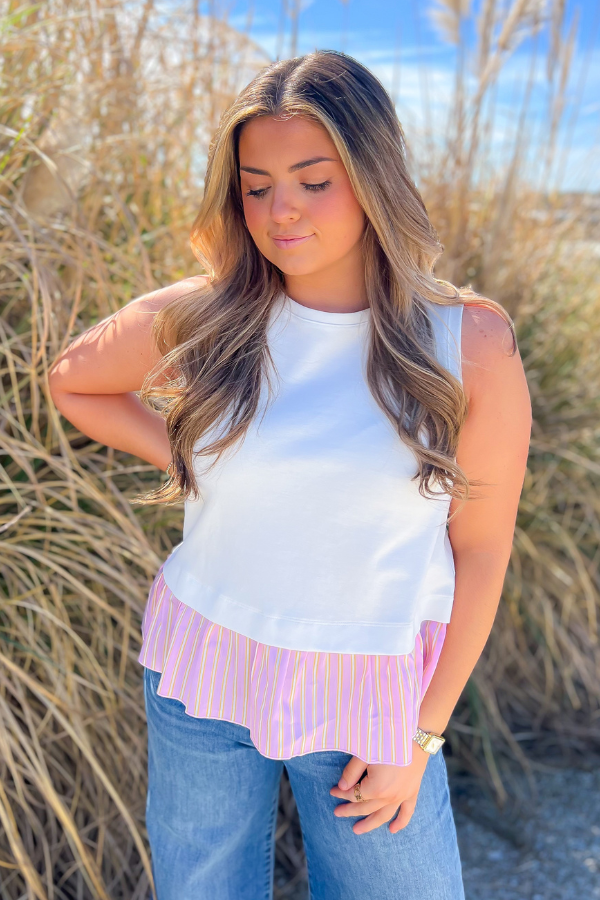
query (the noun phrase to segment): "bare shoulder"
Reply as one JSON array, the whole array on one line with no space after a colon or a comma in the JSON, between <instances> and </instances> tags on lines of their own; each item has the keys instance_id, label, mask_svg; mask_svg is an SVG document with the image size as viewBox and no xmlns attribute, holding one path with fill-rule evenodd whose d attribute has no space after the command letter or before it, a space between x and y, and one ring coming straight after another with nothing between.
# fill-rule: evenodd
<instances>
[{"instance_id":1,"label":"bare shoulder","mask_svg":"<svg viewBox=\"0 0 600 900\"><path fill-rule=\"evenodd\" d=\"M210 277L206 275L198 275L186 278L162 287L152 292L137 297L129 302L120 312L127 310L134 312L145 312L156 313L170 302L207 285Z\"/></svg>"},{"instance_id":2,"label":"bare shoulder","mask_svg":"<svg viewBox=\"0 0 600 900\"><path fill-rule=\"evenodd\" d=\"M480 398L487 392L499 389L502 381L521 380L524 376L523 367L518 347L509 322L496 310L472 303L465 303L463 313L461 347L463 370L463 384L468 400Z\"/></svg>"},{"instance_id":3,"label":"bare shoulder","mask_svg":"<svg viewBox=\"0 0 600 900\"><path fill-rule=\"evenodd\" d=\"M191 277L169 284L149 293L136 297L111 316L114 321L114 337L124 343L127 342L133 350L140 352L147 362L155 361L160 355L151 337L152 326L157 313L170 303L204 287L209 282L209 277L203 275Z\"/></svg>"},{"instance_id":4,"label":"bare shoulder","mask_svg":"<svg viewBox=\"0 0 600 900\"><path fill-rule=\"evenodd\" d=\"M139 390L146 375L162 357L152 335L153 322L158 312L169 303L206 285L209 276L187 278L135 298L105 319L85 331L72 341L54 362L49 374L53 390L77 393L115 393Z\"/></svg>"},{"instance_id":5,"label":"bare shoulder","mask_svg":"<svg viewBox=\"0 0 600 900\"><path fill-rule=\"evenodd\" d=\"M476 364L482 364L499 362L506 357L514 355L515 345L510 325L498 311L485 306L465 303L463 312L462 331L462 349L463 357L469 362Z\"/></svg>"}]
</instances>

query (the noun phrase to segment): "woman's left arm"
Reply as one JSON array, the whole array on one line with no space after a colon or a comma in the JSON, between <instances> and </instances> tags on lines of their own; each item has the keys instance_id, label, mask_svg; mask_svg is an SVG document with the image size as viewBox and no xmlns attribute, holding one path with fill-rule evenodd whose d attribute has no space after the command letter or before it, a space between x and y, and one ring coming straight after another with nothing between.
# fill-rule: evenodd
<instances>
[{"instance_id":1,"label":"woman's left arm","mask_svg":"<svg viewBox=\"0 0 600 900\"><path fill-rule=\"evenodd\" d=\"M425 731L443 732L489 637L496 614L510 557L517 511L526 468L531 430L531 402L519 350L512 354L513 340L510 329L501 316L488 308L464 305L462 332L463 384L468 404L468 414L459 438L457 461L469 479L484 482L482 486L472 489L472 497L448 524L456 571L455 592L451 616L436 669L420 706L418 725ZM331 794L342 799L355 800L352 789L367 767L367 775L361 782L361 794L368 800L336 806L335 815L364 816L353 828L356 834L365 833L392 819L400 806L400 811L390 824L390 831L396 832L407 825L414 810L421 781L429 755L413 740L413 760L408 766L370 765L353 756ZM459 507L460 501L451 500L450 513Z\"/></svg>"}]
</instances>

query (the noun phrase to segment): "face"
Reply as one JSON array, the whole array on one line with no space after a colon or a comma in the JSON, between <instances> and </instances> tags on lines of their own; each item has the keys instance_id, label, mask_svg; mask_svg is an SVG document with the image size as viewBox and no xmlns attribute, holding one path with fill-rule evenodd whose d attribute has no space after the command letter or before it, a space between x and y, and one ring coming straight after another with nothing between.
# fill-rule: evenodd
<instances>
[{"instance_id":1,"label":"face","mask_svg":"<svg viewBox=\"0 0 600 900\"><path fill-rule=\"evenodd\" d=\"M341 268L345 262L354 267L361 254L360 241L366 219L353 191L347 172L332 141L324 127L298 116L287 119L265 116L252 119L242 127L239 144L240 177L245 218L248 230L262 254L287 275L296 276L311 275Z\"/></svg>"}]
</instances>

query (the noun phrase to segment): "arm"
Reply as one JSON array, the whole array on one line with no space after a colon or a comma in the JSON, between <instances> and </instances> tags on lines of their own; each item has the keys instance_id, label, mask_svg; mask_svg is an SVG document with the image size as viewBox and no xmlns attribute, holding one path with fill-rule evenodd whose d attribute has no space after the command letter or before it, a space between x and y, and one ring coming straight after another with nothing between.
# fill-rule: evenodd
<instances>
[{"instance_id":1,"label":"arm","mask_svg":"<svg viewBox=\"0 0 600 900\"><path fill-rule=\"evenodd\" d=\"M120 310L78 336L55 361L49 373L50 392L56 408L82 432L91 438L113 448L124 450L165 470L172 458L164 417L144 406L137 395L147 374L160 359L161 355L152 338L151 327L155 315L166 304L203 284L208 276L199 276L181 281L135 299Z\"/></svg>"},{"instance_id":2,"label":"arm","mask_svg":"<svg viewBox=\"0 0 600 900\"><path fill-rule=\"evenodd\" d=\"M472 490L475 498L468 501L449 524L449 535L455 561L456 577L452 613L436 669L420 706L418 725L425 730L440 733L445 729L453 710L488 639L495 617L511 552L516 516L526 468L531 428L531 402L519 351L511 357L512 337L504 320L494 312L482 307L464 306L462 335L463 385L468 403L468 414L459 439L457 461L470 479L482 481L486 484ZM413 760L408 766L368 765L367 776L361 782L361 794L368 799L357 807L352 802L336 807L335 814L345 816L366 816L352 827L357 834L369 831L392 819L400 806L400 811L388 828L394 833L407 825L414 810L421 781L429 755L413 741ZM365 763L354 756L344 770L338 786L331 789L332 796L352 801L354 797L352 789L365 770ZM458 509L459 501L451 500L450 513Z\"/></svg>"},{"instance_id":3,"label":"arm","mask_svg":"<svg viewBox=\"0 0 600 900\"><path fill-rule=\"evenodd\" d=\"M445 729L455 706L486 644L495 618L510 557L517 511L526 468L531 430L531 402L520 355L508 356L512 339L507 327L501 318L490 310L466 306L463 315L464 384L469 406L469 413L459 440L457 459L469 478L485 481L486 485L475 489L476 499L470 500L449 524L449 535L454 557L456 573L455 592L451 617L435 672L421 704L418 725L425 730L440 733ZM452 514L460 501L453 500L449 508Z\"/></svg>"}]
</instances>

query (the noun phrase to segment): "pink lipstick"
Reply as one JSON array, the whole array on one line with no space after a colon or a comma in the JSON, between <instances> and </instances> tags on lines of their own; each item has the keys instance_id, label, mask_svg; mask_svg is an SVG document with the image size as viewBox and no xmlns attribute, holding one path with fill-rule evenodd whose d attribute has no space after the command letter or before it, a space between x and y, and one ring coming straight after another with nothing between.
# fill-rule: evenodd
<instances>
[{"instance_id":1,"label":"pink lipstick","mask_svg":"<svg viewBox=\"0 0 600 900\"><path fill-rule=\"evenodd\" d=\"M294 247L307 241L313 235L299 236L289 235L291 236L274 236L272 239L277 247L285 249Z\"/></svg>"}]
</instances>

